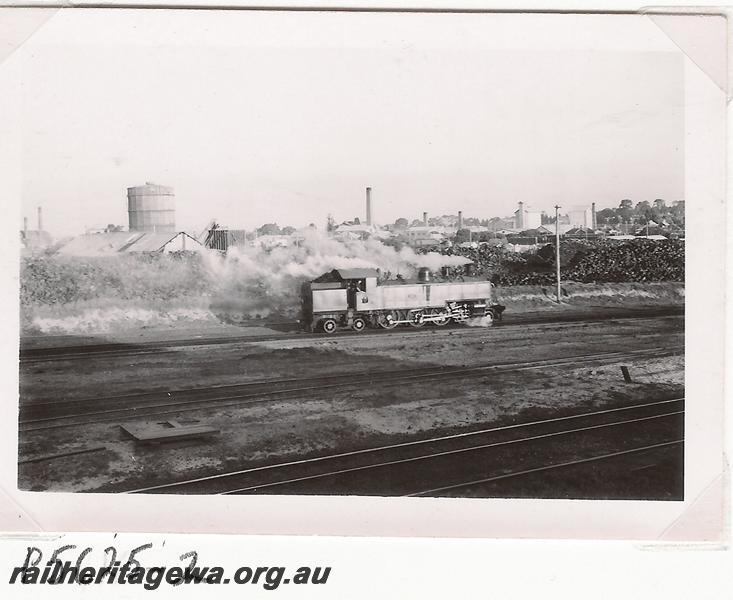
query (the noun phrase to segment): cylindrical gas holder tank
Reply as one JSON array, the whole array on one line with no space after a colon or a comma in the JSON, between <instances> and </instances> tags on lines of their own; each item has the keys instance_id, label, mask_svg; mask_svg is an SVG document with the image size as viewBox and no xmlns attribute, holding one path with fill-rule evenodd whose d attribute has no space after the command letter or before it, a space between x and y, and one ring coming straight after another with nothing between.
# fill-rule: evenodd
<instances>
[{"instance_id":1,"label":"cylindrical gas holder tank","mask_svg":"<svg viewBox=\"0 0 733 600\"><path fill-rule=\"evenodd\" d=\"M175 198L173 188L148 182L144 185L127 188L128 204L129 230L134 231L159 232L175 232Z\"/></svg>"}]
</instances>

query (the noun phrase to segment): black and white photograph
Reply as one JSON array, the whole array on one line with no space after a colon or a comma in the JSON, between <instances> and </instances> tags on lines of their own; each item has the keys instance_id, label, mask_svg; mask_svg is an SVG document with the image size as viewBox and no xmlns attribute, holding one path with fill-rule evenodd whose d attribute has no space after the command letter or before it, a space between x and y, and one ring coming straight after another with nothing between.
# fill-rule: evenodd
<instances>
[{"instance_id":1,"label":"black and white photograph","mask_svg":"<svg viewBox=\"0 0 733 600\"><path fill-rule=\"evenodd\" d=\"M18 244L19 345L17 431L17 491L52 502L55 494L412 498L416 506L425 499L635 501L676 505L692 500L691 473L706 477L717 465L694 466L689 443L689 410L722 410L719 324L694 322L722 307L722 257L710 259L707 275L698 263L724 227L722 207L701 193L690 106L707 109L690 91L699 80L724 98L714 109L724 111L725 70L704 44L684 45L686 16L403 13L377 12L89 9L58 10L34 22L4 62L14 77L18 211L7 216ZM697 435L721 444L714 418ZM710 45L726 33L712 21ZM691 293L704 303L691 310Z\"/></svg>"}]
</instances>

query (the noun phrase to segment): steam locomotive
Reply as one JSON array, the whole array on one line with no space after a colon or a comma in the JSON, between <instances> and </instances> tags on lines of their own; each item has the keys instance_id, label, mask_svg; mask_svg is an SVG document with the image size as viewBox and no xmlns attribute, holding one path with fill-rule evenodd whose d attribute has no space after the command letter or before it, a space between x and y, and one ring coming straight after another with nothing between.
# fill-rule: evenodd
<instances>
[{"instance_id":1,"label":"steam locomotive","mask_svg":"<svg viewBox=\"0 0 733 600\"><path fill-rule=\"evenodd\" d=\"M335 269L302 286L302 323L308 332L318 331L330 334L340 328L361 332L368 327L391 329L401 325L419 327L429 324L444 326L450 322L463 323L473 318L483 318L486 325L500 319L505 307L495 302L492 282L474 277L471 264L464 267L461 274L451 276L449 269L444 267L437 278L426 268L419 269L417 280L398 279L381 281L378 269Z\"/></svg>"}]
</instances>

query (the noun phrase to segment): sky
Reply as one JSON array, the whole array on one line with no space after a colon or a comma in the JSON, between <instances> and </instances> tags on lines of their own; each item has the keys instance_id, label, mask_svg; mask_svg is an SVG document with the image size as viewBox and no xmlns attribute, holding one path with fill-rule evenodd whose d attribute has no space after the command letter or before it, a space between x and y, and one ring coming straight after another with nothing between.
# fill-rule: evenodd
<instances>
[{"instance_id":1,"label":"sky","mask_svg":"<svg viewBox=\"0 0 733 600\"><path fill-rule=\"evenodd\" d=\"M212 219L230 227L250 229L267 222L300 227L312 222L323 227L329 212L338 221L364 216L364 187L372 186L374 221L385 224L401 217L462 213L481 218L511 215L520 200L539 211L595 202L599 208L618 205L621 199L682 201L684 189L684 83L682 54L622 47L625 24L603 29L611 44L588 34L594 23L540 20L512 29L499 19L414 15L62 10L32 35L13 55L22 65L22 211L34 228L36 206L44 206L44 226L55 235L70 235L110 223L127 225L126 188L150 181L175 188L177 228L198 232ZM583 45L566 42L586 36Z\"/></svg>"}]
</instances>

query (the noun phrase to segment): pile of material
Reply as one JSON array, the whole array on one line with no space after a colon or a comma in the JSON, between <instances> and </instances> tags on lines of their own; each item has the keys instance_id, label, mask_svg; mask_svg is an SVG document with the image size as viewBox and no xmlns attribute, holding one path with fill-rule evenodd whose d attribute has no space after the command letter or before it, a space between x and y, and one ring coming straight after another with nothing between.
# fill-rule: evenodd
<instances>
[{"instance_id":1,"label":"pile of material","mask_svg":"<svg viewBox=\"0 0 733 600\"><path fill-rule=\"evenodd\" d=\"M684 281L685 265L684 241L677 240L653 241L641 239L619 244L612 242L601 244L592 250L577 254L563 273L564 279L585 282L624 282L633 281L637 282L658 281Z\"/></svg>"},{"instance_id":2,"label":"pile of material","mask_svg":"<svg viewBox=\"0 0 733 600\"><path fill-rule=\"evenodd\" d=\"M684 281L684 240L652 240L638 239L625 242L602 240L570 240L561 242L561 276L563 280L591 283L670 281ZM476 248L466 248L454 247L442 250L445 254L465 256L473 261L478 275L489 278L499 285L544 285L552 283L555 277L555 249L553 245L547 245L535 253L514 253L502 247L483 245Z\"/></svg>"}]
</instances>

